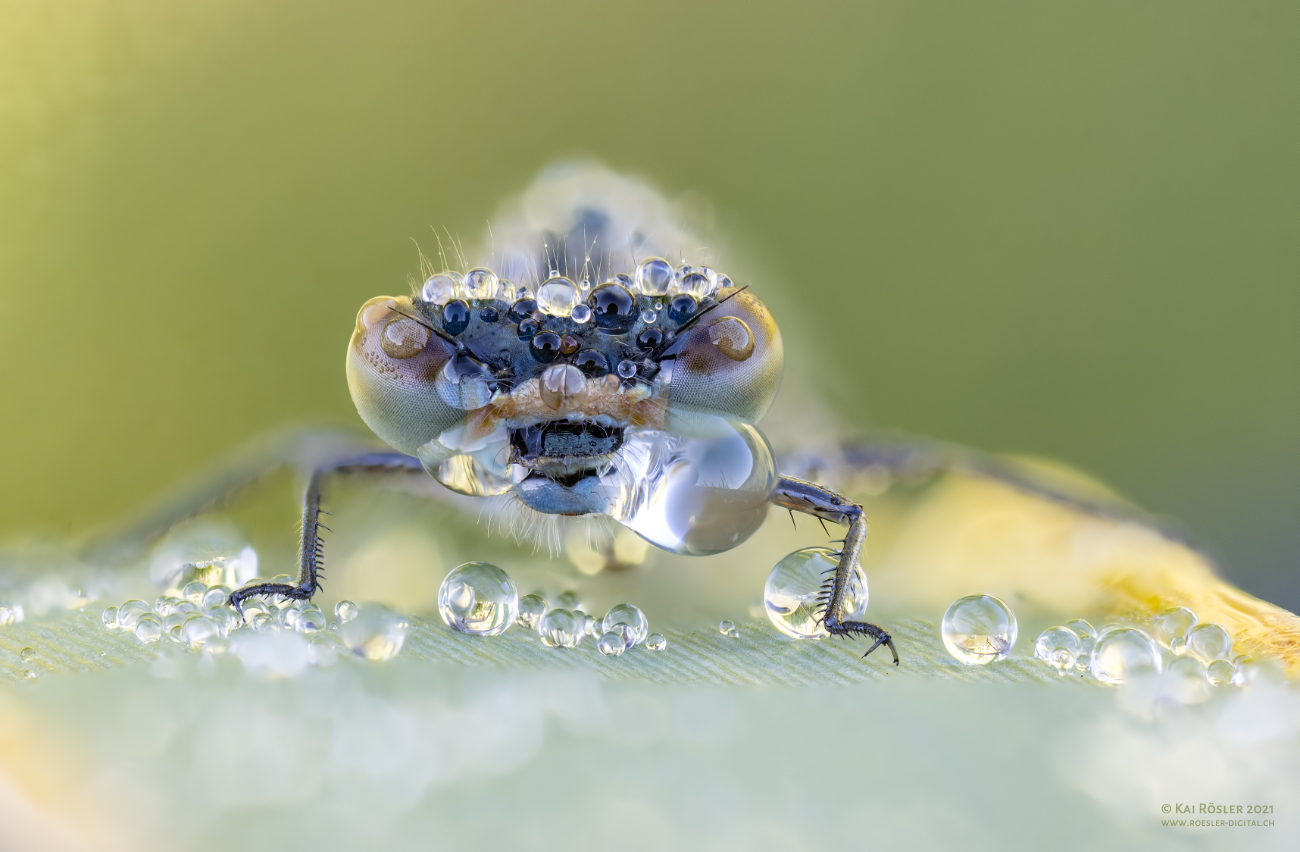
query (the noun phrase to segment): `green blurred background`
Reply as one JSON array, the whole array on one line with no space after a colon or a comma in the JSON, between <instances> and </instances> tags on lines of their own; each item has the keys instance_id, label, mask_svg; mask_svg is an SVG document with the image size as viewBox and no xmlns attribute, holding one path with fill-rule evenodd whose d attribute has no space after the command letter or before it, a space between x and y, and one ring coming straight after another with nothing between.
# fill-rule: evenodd
<instances>
[{"instance_id":1,"label":"green blurred background","mask_svg":"<svg viewBox=\"0 0 1300 852\"><path fill-rule=\"evenodd\" d=\"M0 537L74 534L111 520L226 448L292 420L355 424L341 359L358 305L373 294L403 293L433 224L475 241L497 205L555 157L587 154L710 202L727 245L725 270L755 281L795 341L789 359L853 429L899 429L987 448L1054 456L1095 473L1147 508L1179 520L1246 590L1300 610L1300 326L1300 49L1300 8L1293 2L860 2L801 4L403 2L0 0Z\"/></svg>"}]
</instances>

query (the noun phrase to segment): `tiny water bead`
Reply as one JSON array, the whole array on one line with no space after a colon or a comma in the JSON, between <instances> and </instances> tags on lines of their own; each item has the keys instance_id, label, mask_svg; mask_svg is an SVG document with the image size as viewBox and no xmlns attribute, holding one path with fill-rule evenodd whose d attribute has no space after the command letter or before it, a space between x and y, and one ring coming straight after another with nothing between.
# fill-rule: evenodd
<instances>
[{"instance_id":1,"label":"tiny water bead","mask_svg":"<svg viewBox=\"0 0 1300 852\"><path fill-rule=\"evenodd\" d=\"M1162 667L1162 658L1157 643L1144 631L1134 628L1120 627L1104 631L1098 640L1091 658L1090 669L1095 678L1103 683L1114 684L1124 683L1143 676L1159 673Z\"/></svg>"},{"instance_id":2,"label":"tiny water bead","mask_svg":"<svg viewBox=\"0 0 1300 852\"><path fill-rule=\"evenodd\" d=\"M601 654L608 656L619 656L628 648L620 635L616 633L610 632L602 635L597 642L597 647Z\"/></svg>"},{"instance_id":3,"label":"tiny water bead","mask_svg":"<svg viewBox=\"0 0 1300 852\"><path fill-rule=\"evenodd\" d=\"M643 612L635 605L624 603L612 607L607 613L601 623L601 634L615 633L623 639L625 647L629 648L644 641L648 632L648 621Z\"/></svg>"},{"instance_id":4,"label":"tiny water bead","mask_svg":"<svg viewBox=\"0 0 1300 852\"><path fill-rule=\"evenodd\" d=\"M102 615L102 620L105 627L109 629L118 629L118 607L113 606L105 609Z\"/></svg>"},{"instance_id":5,"label":"tiny water bead","mask_svg":"<svg viewBox=\"0 0 1300 852\"><path fill-rule=\"evenodd\" d=\"M1091 673L1091 657L1090 653L1081 653L1077 657L1075 663L1075 669L1082 673Z\"/></svg>"},{"instance_id":6,"label":"tiny water bead","mask_svg":"<svg viewBox=\"0 0 1300 852\"><path fill-rule=\"evenodd\" d=\"M631 379L637 374L637 367L635 362L626 359L619 362L617 366L617 372L620 377L624 379Z\"/></svg>"},{"instance_id":7,"label":"tiny water bead","mask_svg":"<svg viewBox=\"0 0 1300 852\"><path fill-rule=\"evenodd\" d=\"M822 586L838 567L839 558L832 549L824 547L810 547L793 552L779 561L770 573L764 586L764 608L770 621L783 633L797 639L820 638L829 635L821 623L819 610ZM865 574L859 564L855 569L845 593L838 616L843 621L857 621L865 618L869 597Z\"/></svg>"},{"instance_id":8,"label":"tiny water bead","mask_svg":"<svg viewBox=\"0 0 1300 852\"><path fill-rule=\"evenodd\" d=\"M556 316L569 316L572 310L580 302L580 294L574 282L564 276L554 276L545 281L538 289L536 301L543 312Z\"/></svg>"},{"instance_id":9,"label":"tiny water bead","mask_svg":"<svg viewBox=\"0 0 1300 852\"><path fill-rule=\"evenodd\" d=\"M1207 665L1216 660L1231 658L1233 641L1231 636L1225 628L1215 623L1198 625L1187 634L1186 648L1188 653Z\"/></svg>"},{"instance_id":10,"label":"tiny water bead","mask_svg":"<svg viewBox=\"0 0 1300 852\"><path fill-rule=\"evenodd\" d=\"M674 269L665 259L657 257L650 257L642 261L638 266L633 276L633 281L642 294L653 296L665 295L674 280Z\"/></svg>"},{"instance_id":11,"label":"tiny water bead","mask_svg":"<svg viewBox=\"0 0 1300 852\"><path fill-rule=\"evenodd\" d=\"M303 611L298 620L297 625L297 629L303 633L314 633L324 629L326 625L327 621L325 614L317 608Z\"/></svg>"},{"instance_id":12,"label":"tiny water bead","mask_svg":"<svg viewBox=\"0 0 1300 852\"><path fill-rule=\"evenodd\" d=\"M1173 649L1175 644L1185 640L1188 633L1198 624L1198 618L1191 610L1184 607L1177 607L1160 612L1153 621L1154 637L1162 646Z\"/></svg>"},{"instance_id":13,"label":"tiny water bead","mask_svg":"<svg viewBox=\"0 0 1300 852\"><path fill-rule=\"evenodd\" d=\"M34 660L36 656L36 652L30 647L25 647L20 650L19 656L21 661L25 663Z\"/></svg>"},{"instance_id":14,"label":"tiny water bead","mask_svg":"<svg viewBox=\"0 0 1300 852\"><path fill-rule=\"evenodd\" d=\"M143 643L157 642L163 634L163 625L156 616L151 614L147 614L139 618L133 631L136 638Z\"/></svg>"},{"instance_id":15,"label":"tiny water bead","mask_svg":"<svg viewBox=\"0 0 1300 852\"><path fill-rule=\"evenodd\" d=\"M536 628L537 623L549 607L548 602L537 594L529 594L519 599L519 614L517 618L518 623L525 628L531 630Z\"/></svg>"},{"instance_id":16,"label":"tiny water bead","mask_svg":"<svg viewBox=\"0 0 1300 852\"><path fill-rule=\"evenodd\" d=\"M200 602L200 606L205 609L225 605L228 601L231 590L227 587L223 585L217 585L209 588L204 594Z\"/></svg>"},{"instance_id":17,"label":"tiny water bead","mask_svg":"<svg viewBox=\"0 0 1300 852\"><path fill-rule=\"evenodd\" d=\"M446 623L457 631L475 635L494 636L505 632L519 617L519 595L514 583L505 571L488 562L471 562L459 566L446 576L439 591L439 612Z\"/></svg>"},{"instance_id":18,"label":"tiny water bead","mask_svg":"<svg viewBox=\"0 0 1300 852\"><path fill-rule=\"evenodd\" d=\"M465 276L463 285L465 294L469 299L490 299L496 297L498 286L498 277L489 269L480 267L470 270Z\"/></svg>"},{"instance_id":19,"label":"tiny water bead","mask_svg":"<svg viewBox=\"0 0 1300 852\"><path fill-rule=\"evenodd\" d=\"M201 603L204 595L208 590L208 586L201 582L195 581L187 584L181 591L181 596L190 603L197 606Z\"/></svg>"},{"instance_id":20,"label":"tiny water bead","mask_svg":"<svg viewBox=\"0 0 1300 852\"><path fill-rule=\"evenodd\" d=\"M1079 637L1070 629L1063 627L1052 627L1040 634L1035 644L1035 657L1046 662L1062 673L1074 666L1076 658L1080 651Z\"/></svg>"},{"instance_id":21,"label":"tiny water bead","mask_svg":"<svg viewBox=\"0 0 1300 852\"><path fill-rule=\"evenodd\" d=\"M584 324L590 321L592 317L592 309L585 304L578 304L571 311L570 316L573 321L579 324Z\"/></svg>"},{"instance_id":22,"label":"tiny water bead","mask_svg":"<svg viewBox=\"0 0 1300 852\"><path fill-rule=\"evenodd\" d=\"M732 622L728 620L722 620L718 626L719 632L724 636L731 638L738 638L739 634L737 626Z\"/></svg>"},{"instance_id":23,"label":"tiny water bead","mask_svg":"<svg viewBox=\"0 0 1300 852\"><path fill-rule=\"evenodd\" d=\"M560 608L571 609L578 609L581 605L581 601L577 592L573 590L564 590L558 595L557 603Z\"/></svg>"},{"instance_id":24,"label":"tiny water bead","mask_svg":"<svg viewBox=\"0 0 1300 852\"><path fill-rule=\"evenodd\" d=\"M442 305L455 298L458 294L461 281L458 273L450 272L445 272L430 277L424 283L421 290L422 300L438 305Z\"/></svg>"},{"instance_id":25,"label":"tiny water bead","mask_svg":"<svg viewBox=\"0 0 1300 852\"><path fill-rule=\"evenodd\" d=\"M652 633L646 638L645 645L646 649L653 652L664 650L667 645L666 637L659 633Z\"/></svg>"},{"instance_id":26,"label":"tiny water bead","mask_svg":"<svg viewBox=\"0 0 1300 852\"><path fill-rule=\"evenodd\" d=\"M358 612L358 607L353 601L345 599L338 602L334 608L335 618L341 623L346 623L355 618Z\"/></svg>"},{"instance_id":27,"label":"tiny water bead","mask_svg":"<svg viewBox=\"0 0 1300 852\"><path fill-rule=\"evenodd\" d=\"M589 614L584 614L583 623L584 621L584 633L589 636L596 637L601 631L603 627L602 623Z\"/></svg>"},{"instance_id":28,"label":"tiny water bead","mask_svg":"<svg viewBox=\"0 0 1300 852\"><path fill-rule=\"evenodd\" d=\"M1210 683L1207 677L1206 666L1199 660L1190 656L1178 657L1169 664L1164 677L1168 693L1177 701L1183 704L1193 704L1202 702L1210 697Z\"/></svg>"},{"instance_id":29,"label":"tiny water bead","mask_svg":"<svg viewBox=\"0 0 1300 852\"><path fill-rule=\"evenodd\" d=\"M569 649L579 646L584 634L584 622L573 611L565 609L551 609L539 619L537 629L543 643L548 647L556 647Z\"/></svg>"},{"instance_id":30,"label":"tiny water bead","mask_svg":"<svg viewBox=\"0 0 1300 852\"><path fill-rule=\"evenodd\" d=\"M125 630L133 630L140 617L151 612L151 608L142 600L134 599L121 604L118 608L117 622L119 627Z\"/></svg>"},{"instance_id":31,"label":"tiny water bead","mask_svg":"<svg viewBox=\"0 0 1300 852\"><path fill-rule=\"evenodd\" d=\"M340 626L337 635L339 640L354 655L374 661L392 660L401 651L409 629L409 623L406 618L382 606L368 605L359 609L355 617ZM472 565L488 563L468 563Z\"/></svg>"},{"instance_id":32,"label":"tiny water bead","mask_svg":"<svg viewBox=\"0 0 1300 852\"><path fill-rule=\"evenodd\" d=\"M1237 672L1237 666L1225 659L1218 659L1210 663L1206 668L1207 678L1212 685L1219 686L1228 685L1232 683Z\"/></svg>"},{"instance_id":33,"label":"tiny water bead","mask_svg":"<svg viewBox=\"0 0 1300 852\"><path fill-rule=\"evenodd\" d=\"M1089 622L1083 619L1074 619L1067 622L1062 626L1075 634L1078 639L1080 654L1090 654L1096 643L1097 632Z\"/></svg>"},{"instance_id":34,"label":"tiny water bead","mask_svg":"<svg viewBox=\"0 0 1300 852\"><path fill-rule=\"evenodd\" d=\"M942 640L949 653L960 662L970 665L983 665L1007 658L1015 643L1019 632L1015 616L1002 600L992 595L969 595L954 601L944 614L941 625Z\"/></svg>"},{"instance_id":35,"label":"tiny water bead","mask_svg":"<svg viewBox=\"0 0 1300 852\"><path fill-rule=\"evenodd\" d=\"M658 317L658 313L655 309L647 308L641 312L641 321L646 324L651 324L655 323Z\"/></svg>"}]
</instances>

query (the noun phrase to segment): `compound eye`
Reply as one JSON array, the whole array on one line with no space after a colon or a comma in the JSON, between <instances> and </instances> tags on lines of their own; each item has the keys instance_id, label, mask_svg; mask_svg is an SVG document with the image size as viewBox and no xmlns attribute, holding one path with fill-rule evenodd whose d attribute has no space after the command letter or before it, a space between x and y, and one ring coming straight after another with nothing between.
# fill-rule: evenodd
<instances>
[{"instance_id":1,"label":"compound eye","mask_svg":"<svg viewBox=\"0 0 1300 852\"><path fill-rule=\"evenodd\" d=\"M621 333L627 331L635 320L636 310L635 300L630 292L620 284L610 283L597 288L589 297L587 303L593 314L595 324L597 328L609 332Z\"/></svg>"},{"instance_id":2,"label":"compound eye","mask_svg":"<svg viewBox=\"0 0 1300 852\"><path fill-rule=\"evenodd\" d=\"M675 357L664 362L672 365L668 390L670 410L713 413L751 423L757 422L770 406L778 389L783 363L783 347L779 330L765 306L747 291L719 294L719 303L682 331L679 338L667 352ZM687 299L694 303L691 296L683 295L673 299Z\"/></svg>"},{"instance_id":3,"label":"compound eye","mask_svg":"<svg viewBox=\"0 0 1300 852\"><path fill-rule=\"evenodd\" d=\"M597 350L587 349L579 352L573 360L573 364L588 378L597 378L607 375L611 372L609 362L606 356Z\"/></svg>"}]
</instances>

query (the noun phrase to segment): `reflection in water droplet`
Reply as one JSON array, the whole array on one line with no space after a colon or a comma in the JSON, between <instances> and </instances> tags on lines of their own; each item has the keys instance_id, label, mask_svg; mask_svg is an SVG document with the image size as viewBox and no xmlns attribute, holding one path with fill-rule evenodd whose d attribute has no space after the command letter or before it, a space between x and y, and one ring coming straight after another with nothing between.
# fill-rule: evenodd
<instances>
[{"instance_id":1,"label":"reflection in water droplet","mask_svg":"<svg viewBox=\"0 0 1300 852\"><path fill-rule=\"evenodd\" d=\"M748 325L737 317L722 317L711 324L708 328L709 341L725 356L734 361L745 361L753 354L755 346L754 337Z\"/></svg>"},{"instance_id":2,"label":"reflection in water droplet","mask_svg":"<svg viewBox=\"0 0 1300 852\"><path fill-rule=\"evenodd\" d=\"M592 317L592 311L586 304L579 304L574 306L570 314L571 319L578 324L584 324L590 321Z\"/></svg>"},{"instance_id":3,"label":"reflection in water droplet","mask_svg":"<svg viewBox=\"0 0 1300 852\"><path fill-rule=\"evenodd\" d=\"M829 635L819 620L821 588L838 566L839 558L832 549L823 547L810 547L793 552L779 561L770 573L764 586L764 609L772 623L783 633L797 639L819 638ZM855 569L843 598L839 616L842 621L863 620L869 599L866 577L859 564Z\"/></svg>"},{"instance_id":4,"label":"reflection in water droplet","mask_svg":"<svg viewBox=\"0 0 1300 852\"><path fill-rule=\"evenodd\" d=\"M1222 659L1211 662L1206 668L1207 678L1211 684L1217 686L1229 685L1233 682L1237 669L1232 662Z\"/></svg>"},{"instance_id":5,"label":"reflection in water droplet","mask_svg":"<svg viewBox=\"0 0 1300 852\"><path fill-rule=\"evenodd\" d=\"M350 600L345 599L340 601L335 605L334 612L337 619L340 623L347 623L356 617L358 610L357 605Z\"/></svg>"},{"instance_id":6,"label":"reflection in water droplet","mask_svg":"<svg viewBox=\"0 0 1300 852\"><path fill-rule=\"evenodd\" d=\"M162 624L157 617L151 614L147 614L140 617L135 626L134 635L141 643L151 643L159 640L163 632Z\"/></svg>"},{"instance_id":7,"label":"reflection in water droplet","mask_svg":"<svg viewBox=\"0 0 1300 852\"><path fill-rule=\"evenodd\" d=\"M650 651L660 651L665 649L667 645L666 639L661 633L652 633L647 638L645 642L646 649Z\"/></svg>"},{"instance_id":8,"label":"reflection in water droplet","mask_svg":"<svg viewBox=\"0 0 1300 852\"><path fill-rule=\"evenodd\" d=\"M664 259L657 257L650 257L642 261L638 266L633 277L634 283L641 293L652 296L666 294L674 279L674 271L672 266Z\"/></svg>"},{"instance_id":9,"label":"reflection in water droplet","mask_svg":"<svg viewBox=\"0 0 1300 852\"><path fill-rule=\"evenodd\" d=\"M457 567L444 579L439 592L439 611L446 623L457 631L477 635L494 636L503 633L517 620L519 613L519 598L517 588L507 573L489 562L470 562Z\"/></svg>"},{"instance_id":10,"label":"reflection in water droplet","mask_svg":"<svg viewBox=\"0 0 1300 852\"><path fill-rule=\"evenodd\" d=\"M327 622L325 614L317 606L303 611L299 617L296 624L296 629L300 632L308 634L317 632L324 629Z\"/></svg>"},{"instance_id":11,"label":"reflection in water droplet","mask_svg":"<svg viewBox=\"0 0 1300 852\"><path fill-rule=\"evenodd\" d=\"M1198 625L1187 634L1187 653L1207 664L1215 660L1231 658L1233 639L1225 628L1215 623Z\"/></svg>"},{"instance_id":12,"label":"reflection in water droplet","mask_svg":"<svg viewBox=\"0 0 1300 852\"><path fill-rule=\"evenodd\" d=\"M1080 653L1090 654L1096 643L1097 632L1089 622L1083 619L1074 619L1067 622L1062 626L1075 634L1078 639Z\"/></svg>"},{"instance_id":13,"label":"reflection in water droplet","mask_svg":"<svg viewBox=\"0 0 1300 852\"><path fill-rule=\"evenodd\" d=\"M724 620L719 623L719 632L723 635L732 638L736 638L739 636L738 629L734 623L728 620Z\"/></svg>"},{"instance_id":14,"label":"reflection in water droplet","mask_svg":"<svg viewBox=\"0 0 1300 852\"><path fill-rule=\"evenodd\" d=\"M459 273L448 272L432 276L426 280L421 289L422 300L439 305L443 305L458 296L461 280Z\"/></svg>"},{"instance_id":15,"label":"reflection in water droplet","mask_svg":"<svg viewBox=\"0 0 1300 852\"><path fill-rule=\"evenodd\" d=\"M390 660L398 654L403 646L409 626L406 618L384 607L376 605L368 605L358 609L356 617L340 626L336 636L353 654L374 661Z\"/></svg>"},{"instance_id":16,"label":"reflection in water droplet","mask_svg":"<svg viewBox=\"0 0 1300 852\"><path fill-rule=\"evenodd\" d=\"M102 615L102 620L105 627L109 629L118 629L118 608L114 606L106 609Z\"/></svg>"},{"instance_id":17,"label":"reflection in water droplet","mask_svg":"<svg viewBox=\"0 0 1300 852\"><path fill-rule=\"evenodd\" d=\"M172 613L164 618L162 622L163 633L170 639L177 642L181 642L180 629L189 618L193 617L193 613Z\"/></svg>"},{"instance_id":18,"label":"reflection in water droplet","mask_svg":"<svg viewBox=\"0 0 1300 852\"><path fill-rule=\"evenodd\" d=\"M1198 623L1198 619L1194 612L1184 607L1176 607L1164 611L1158 614L1153 621L1154 629L1154 638L1162 645L1167 648L1172 648L1175 641L1184 640L1191 629Z\"/></svg>"},{"instance_id":19,"label":"reflection in water droplet","mask_svg":"<svg viewBox=\"0 0 1300 852\"><path fill-rule=\"evenodd\" d=\"M537 594L530 594L519 599L519 613L517 620L520 625L529 630L535 629L539 620L549 607L548 602Z\"/></svg>"},{"instance_id":20,"label":"reflection in water droplet","mask_svg":"<svg viewBox=\"0 0 1300 852\"><path fill-rule=\"evenodd\" d=\"M597 642L597 646L600 653L606 656L619 656L628 648L622 637L618 634L611 632L601 635Z\"/></svg>"},{"instance_id":21,"label":"reflection in water droplet","mask_svg":"<svg viewBox=\"0 0 1300 852\"><path fill-rule=\"evenodd\" d=\"M633 604L624 603L612 607L604 617L601 623L601 634L614 633L620 636L629 648L644 641L648 631L648 620L642 611Z\"/></svg>"},{"instance_id":22,"label":"reflection in water droplet","mask_svg":"<svg viewBox=\"0 0 1300 852\"><path fill-rule=\"evenodd\" d=\"M982 665L1007 658L1014 645L1018 634L1018 626L1014 615L1004 602L992 595L970 595L954 601L945 612L941 626L941 637L946 648L954 658L968 665Z\"/></svg>"},{"instance_id":23,"label":"reflection in water droplet","mask_svg":"<svg viewBox=\"0 0 1300 852\"><path fill-rule=\"evenodd\" d=\"M1062 673L1073 666L1080 649L1079 637L1071 630L1064 627L1052 627L1042 632L1036 641L1034 651L1035 657L1047 663Z\"/></svg>"},{"instance_id":24,"label":"reflection in water droplet","mask_svg":"<svg viewBox=\"0 0 1300 852\"><path fill-rule=\"evenodd\" d=\"M583 621L572 611L565 609L551 609L539 619L537 629L543 643L548 647L573 648L579 645L583 637Z\"/></svg>"},{"instance_id":25,"label":"reflection in water droplet","mask_svg":"<svg viewBox=\"0 0 1300 852\"><path fill-rule=\"evenodd\" d=\"M568 278L561 276L555 276L545 281L538 289L536 301L543 312L556 316L569 316L574 306L579 303L580 295L576 285Z\"/></svg>"},{"instance_id":26,"label":"reflection in water droplet","mask_svg":"<svg viewBox=\"0 0 1300 852\"><path fill-rule=\"evenodd\" d=\"M126 602L118 607L118 626L125 630L133 630L139 618L147 613L151 612L151 607L142 600L134 599Z\"/></svg>"},{"instance_id":27,"label":"reflection in water droplet","mask_svg":"<svg viewBox=\"0 0 1300 852\"><path fill-rule=\"evenodd\" d=\"M1162 666L1162 659L1157 644L1143 631L1133 628L1115 628L1104 631L1098 640L1091 661L1091 671L1096 678L1104 683L1118 684L1149 674L1160 673Z\"/></svg>"},{"instance_id":28,"label":"reflection in water droplet","mask_svg":"<svg viewBox=\"0 0 1300 852\"><path fill-rule=\"evenodd\" d=\"M683 555L709 555L732 549L749 538L766 521L769 498L779 480L771 450L764 436L751 425L703 416L691 422L703 434L693 437L652 430L629 431L610 471L602 476L597 490L600 504L592 508L604 512L659 548Z\"/></svg>"},{"instance_id":29,"label":"reflection in water droplet","mask_svg":"<svg viewBox=\"0 0 1300 852\"><path fill-rule=\"evenodd\" d=\"M481 267L469 270L464 279L464 292L467 297L473 299L491 299L497 294L498 277L489 269Z\"/></svg>"}]
</instances>

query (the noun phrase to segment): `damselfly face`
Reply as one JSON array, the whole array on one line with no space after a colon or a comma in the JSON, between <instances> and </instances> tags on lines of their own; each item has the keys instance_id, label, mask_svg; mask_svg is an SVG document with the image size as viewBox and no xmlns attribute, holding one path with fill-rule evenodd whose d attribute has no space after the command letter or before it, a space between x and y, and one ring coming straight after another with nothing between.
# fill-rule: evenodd
<instances>
[{"instance_id":1,"label":"damselfly face","mask_svg":"<svg viewBox=\"0 0 1300 852\"><path fill-rule=\"evenodd\" d=\"M547 273L521 286L485 267L431 275L414 297L378 297L362 306L347 357L348 382L358 411L373 431L391 446L418 457L430 475L452 490L479 497L513 492L524 505L541 513L563 515L604 514L619 520L658 546L681 553L708 554L735 547L761 525L778 478L770 447L754 425L768 409L779 386L783 355L780 333L766 307L748 290L708 267L674 266L653 256L614 272L615 259L638 235L619 233L620 212L607 196L584 203L559 204L563 227L538 230L535 259ZM587 246L579 264L559 244ZM571 279L554 266L579 267Z\"/></svg>"}]
</instances>

